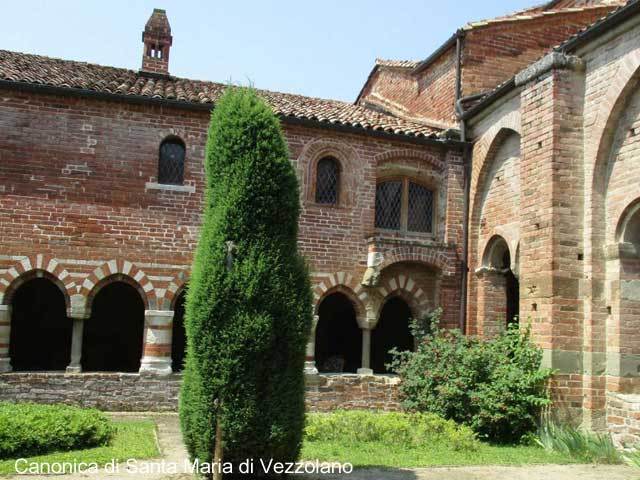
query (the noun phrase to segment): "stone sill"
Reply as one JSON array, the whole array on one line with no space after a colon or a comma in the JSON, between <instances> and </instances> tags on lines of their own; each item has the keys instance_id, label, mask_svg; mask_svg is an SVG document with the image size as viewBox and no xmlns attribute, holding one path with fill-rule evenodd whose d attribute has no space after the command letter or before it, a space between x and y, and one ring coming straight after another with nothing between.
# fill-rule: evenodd
<instances>
[{"instance_id":1,"label":"stone sill","mask_svg":"<svg viewBox=\"0 0 640 480\"><path fill-rule=\"evenodd\" d=\"M195 192L195 185L182 185L162 184L154 182L147 182L145 185L145 191L154 190L191 194Z\"/></svg>"}]
</instances>

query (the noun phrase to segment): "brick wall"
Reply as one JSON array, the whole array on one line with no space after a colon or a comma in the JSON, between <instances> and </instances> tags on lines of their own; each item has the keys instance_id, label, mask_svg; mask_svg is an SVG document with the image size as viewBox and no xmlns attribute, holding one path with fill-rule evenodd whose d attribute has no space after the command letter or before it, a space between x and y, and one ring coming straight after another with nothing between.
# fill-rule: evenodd
<instances>
[{"instance_id":1,"label":"brick wall","mask_svg":"<svg viewBox=\"0 0 640 480\"><path fill-rule=\"evenodd\" d=\"M175 297L186 282L200 223L204 184L203 159L209 112L164 106L135 104L1 89L0 94L0 128L9 133L0 138L0 286L0 303L10 304L13 292L31 271L44 271L62 286L70 317L88 318L93 296L108 281L126 278L142 292L147 310L147 341L160 341L162 345L146 345L144 356L165 358L170 348L165 331L171 322L154 310L173 310ZM309 262L318 303L322 300L330 279L352 293L354 301L363 293L360 283L367 265L367 251L372 239L384 246L387 265L410 260L440 271L445 278L441 292L427 292L441 302L452 319L457 313L459 301L461 210L458 202L462 195L462 152L437 145L287 124L283 125L292 161L301 183L300 249ZM431 236L377 232L374 226L376 182L390 171L428 180L436 192L438 208L435 231ZM179 136L186 145L184 187L162 186L157 183L158 154L161 141L169 135ZM336 158L341 165L338 205L316 205L314 193L316 163L327 154ZM0 356L7 360L10 310L0 308Z\"/></svg>"}]
</instances>

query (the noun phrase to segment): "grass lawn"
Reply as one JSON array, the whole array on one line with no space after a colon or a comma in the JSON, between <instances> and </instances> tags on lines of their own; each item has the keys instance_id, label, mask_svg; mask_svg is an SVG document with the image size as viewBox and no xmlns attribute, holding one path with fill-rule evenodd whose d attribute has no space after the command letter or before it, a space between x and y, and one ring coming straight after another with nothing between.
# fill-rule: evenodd
<instances>
[{"instance_id":1,"label":"grass lawn","mask_svg":"<svg viewBox=\"0 0 640 480\"><path fill-rule=\"evenodd\" d=\"M101 447L63 452L58 452L27 458L29 462L47 463L62 462L96 462L100 467L114 459L118 462L131 458L142 459L156 457L159 453L156 443L155 424L150 420L127 420L125 421L113 421L116 428L116 433L110 445ZM0 474L15 474L15 459L0 460Z\"/></svg>"},{"instance_id":2,"label":"grass lawn","mask_svg":"<svg viewBox=\"0 0 640 480\"><path fill-rule=\"evenodd\" d=\"M309 460L348 462L357 467L392 467L401 468L438 466L489 465L555 464L577 463L571 457L559 453L551 452L536 446L500 446L483 443L476 451L456 451L445 445L434 444L427 448L420 448L389 444L378 442L366 442L350 445L333 441L305 441L302 452L302 459Z\"/></svg>"}]
</instances>

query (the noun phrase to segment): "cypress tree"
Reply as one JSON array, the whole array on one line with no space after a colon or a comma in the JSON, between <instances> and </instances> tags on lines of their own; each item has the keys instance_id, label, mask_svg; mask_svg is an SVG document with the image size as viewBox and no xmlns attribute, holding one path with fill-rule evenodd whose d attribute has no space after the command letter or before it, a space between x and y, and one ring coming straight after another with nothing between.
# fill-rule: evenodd
<instances>
[{"instance_id":1,"label":"cypress tree","mask_svg":"<svg viewBox=\"0 0 640 480\"><path fill-rule=\"evenodd\" d=\"M212 462L217 422L223 427L223 461L237 463L249 458L270 460L295 461L299 454L304 423L304 386L303 367L306 343L310 332L312 299L307 269L297 249L299 207L299 188L278 119L252 89L230 87L218 101L210 121L205 161L206 186L203 222L194 259L185 312L187 354L180 400L180 420L186 446L193 460Z\"/></svg>"}]
</instances>

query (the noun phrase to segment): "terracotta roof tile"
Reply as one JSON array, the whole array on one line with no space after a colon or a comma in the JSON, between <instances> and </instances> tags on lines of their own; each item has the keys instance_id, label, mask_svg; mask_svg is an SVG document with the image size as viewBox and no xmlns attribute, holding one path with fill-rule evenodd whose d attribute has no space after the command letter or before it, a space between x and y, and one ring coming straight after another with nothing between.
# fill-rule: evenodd
<instances>
[{"instance_id":1,"label":"terracotta roof tile","mask_svg":"<svg viewBox=\"0 0 640 480\"><path fill-rule=\"evenodd\" d=\"M0 80L73 89L79 89L110 94L172 100L197 104L213 104L226 88L225 84L180 78L171 76L163 77L146 75L137 71L29 54L0 50ZM258 90L259 94L269 103L275 113L282 116L390 133L406 136L435 138L440 130L415 122L408 121L361 106L339 101L307 97L299 95Z\"/></svg>"}]
</instances>

